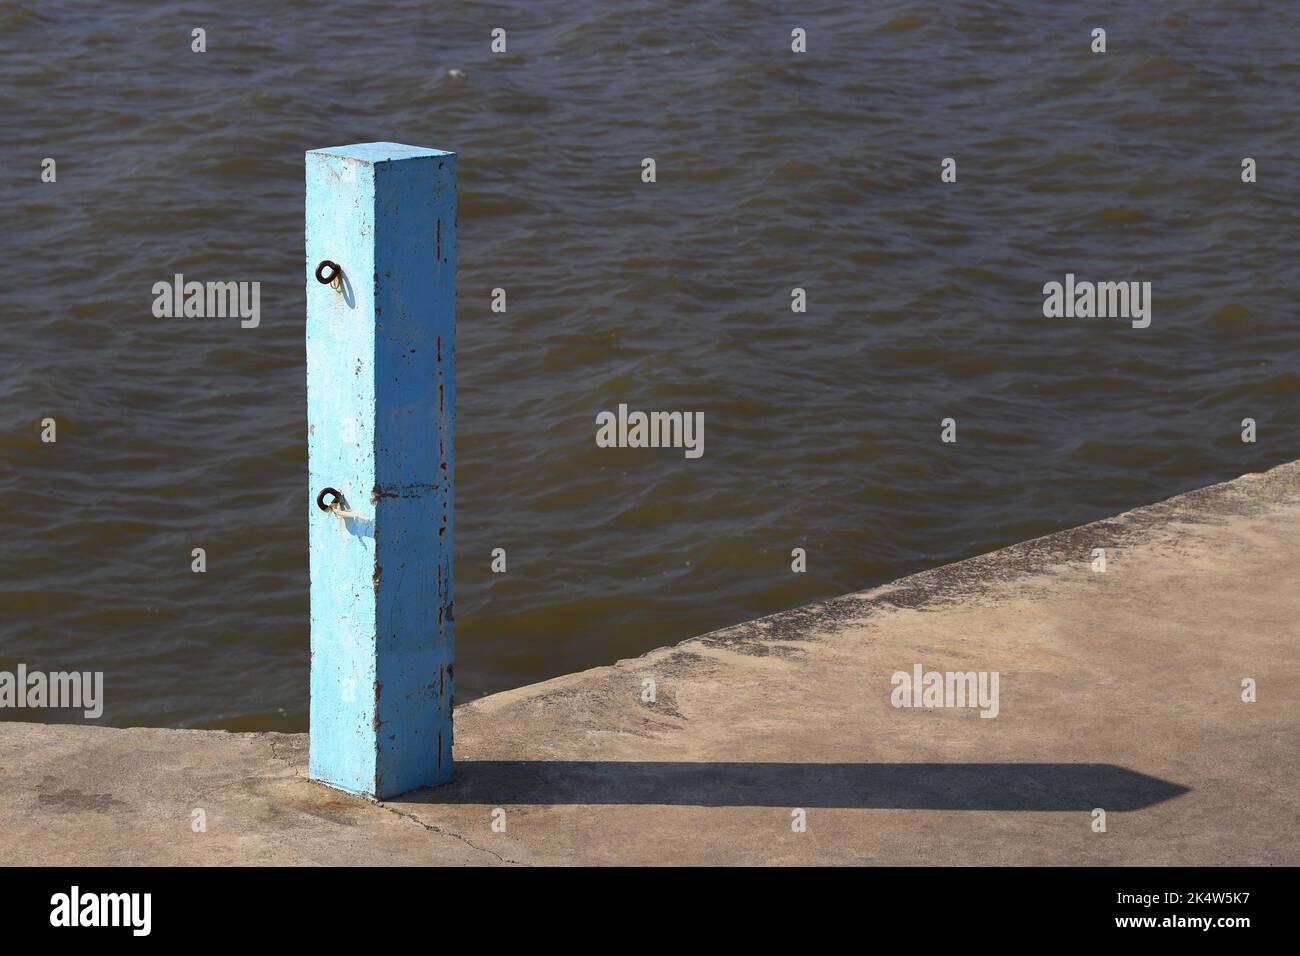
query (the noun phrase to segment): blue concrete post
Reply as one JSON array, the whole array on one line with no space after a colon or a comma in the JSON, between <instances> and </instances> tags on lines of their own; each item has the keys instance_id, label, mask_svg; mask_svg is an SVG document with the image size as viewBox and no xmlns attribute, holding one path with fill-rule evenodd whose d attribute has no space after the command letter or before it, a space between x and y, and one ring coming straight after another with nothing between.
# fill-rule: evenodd
<instances>
[{"instance_id":1,"label":"blue concrete post","mask_svg":"<svg viewBox=\"0 0 1300 956\"><path fill-rule=\"evenodd\" d=\"M455 154L384 142L311 150L306 155L307 350L311 631L310 777L331 786L378 799L450 780L452 767L453 631L452 551L456 228Z\"/></svg>"}]
</instances>

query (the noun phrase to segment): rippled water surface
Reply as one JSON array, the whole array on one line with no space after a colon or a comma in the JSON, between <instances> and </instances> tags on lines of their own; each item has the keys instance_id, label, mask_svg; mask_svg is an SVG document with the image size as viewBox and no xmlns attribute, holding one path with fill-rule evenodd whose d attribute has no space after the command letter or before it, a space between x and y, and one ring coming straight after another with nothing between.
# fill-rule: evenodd
<instances>
[{"instance_id":1,"label":"rippled water surface","mask_svg":"<svg viewBox=\"0 0 1300 956\"><path fill-rule=\"evenodd\" d=\"M106 671L106 723L305 729L307 708L308 612L303 244L304 150L382 139L452 149L460 155L456 611L460 699L623 658L733 622L898 577L1295 458L1300 428L1296 175L1300 175L1300 4L1211 0L1093 4L1019 2L685 3L258 3L188 6L184 3L0 3L0 316L0 666ZM594 415L618 405L705 412L706 455L595 447ZM1153 283L1152 325L1042 317L1042 285L1065 276ZM152 285L179 272L192 280L261 281L261 327L244 330L235 319L154 319ZM508 550L508 574L489 573L492 548ZM808 54L790 53L791 28L808 30ZM190 573L191 548L207 548L208 573ZM1259 183L1239 181L1243 156L1258 160ZM1108 53L1090 53L1090 31L1108 29ZM957 159L958 183L940 183L940 160ZM808 549L808 573L790 573L794 546ZM508 53L490 53L492 28L507 29ZM958 420L957 443L939 442L942 418ZM508 313L490 311L492 288L508 289ZM57 444L38 440L44 417L58 420ZM658 183L640 182L642 158L657 160ZM1244 417L1258 420L1259 442L1239 440ZM40 182L42 158L57 159L57 183ZM790 311L794 286L807 289L808 313ZM207 54L189 51L194 27L207 30Z\"/></svg>"}]
</instances>

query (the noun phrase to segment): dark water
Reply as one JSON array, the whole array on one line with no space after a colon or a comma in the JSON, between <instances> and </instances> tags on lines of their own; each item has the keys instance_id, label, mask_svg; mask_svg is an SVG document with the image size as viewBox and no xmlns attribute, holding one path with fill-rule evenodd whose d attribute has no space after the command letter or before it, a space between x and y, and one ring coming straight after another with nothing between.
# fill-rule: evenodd
<instances>
[{"instance_id":1,"label":"dark water","mask_svg":"<svg viewBox=\"0 0 1300 956\"><path fill-rule=\"evenodd\" d=\"M853 590L1294 458L1300 445L1300 334L1297 330L1300 4L1211 0L1093 4L1022 2L416 4L43 2L0 3L0 305L0 668L105 670L106 723L301 729L306 726L308 633L303 252L303 151L379 139L454 149L460 156L457 585L458 686L462 699L598 664L805 601ZM595 448L594 414L618 405L705 412L706 454ZM1042 285L1069 271L1087 279L1153 283L1152 325L1042 317ZM261 327L243 330L236 319L154 319L151 286L179 272L199 281L261 281ZM508 549L509 573L489 573L492 548ZM794 26L809 31L807 55L788 51ZM1258 160L1259 183L1240 183L1243 156ZM191 548L207 548L208 573L190 573ZM789 551L808 549L808 573L791 574ZM957 418L958 443L941 444L939 421ZM57 445L38 440L43 417L58 420ZM958 183L939 182L944 156L958 159ZM489 32L505 27L509 53L492 55ZM640 183L641 158L657 159L658 183ZM793 286L808 289L808 313L790 312ZM192 28L206 28L209 53L190 53ZM1089 52L1095 26L1108 29L1108 53ZM1240 442L1242 418L1258 420L1259 442ZM489 311L495 286L508 289L508 313ZM39 180L45 156L58 160L57 184Z\"/></svg>"}]
</instances>

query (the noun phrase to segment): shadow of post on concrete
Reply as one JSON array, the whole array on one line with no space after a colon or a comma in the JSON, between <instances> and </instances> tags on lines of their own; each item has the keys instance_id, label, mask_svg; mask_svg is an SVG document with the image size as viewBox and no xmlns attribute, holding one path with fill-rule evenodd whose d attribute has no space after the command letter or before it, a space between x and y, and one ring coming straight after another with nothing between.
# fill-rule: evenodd
<instances>
[{"instance_id":1,"label":"shadow of post on concrete","mask_svg":"<svg viewBox=\"0 0 1300 956\"><path fill-rule=\"evenodd\" d=\"M591 805L610 804L726 807L747 806L882 809L1013 811L1136 811L1190 792L1190 788L1109 763L828 763L578 761L465 761L459 761L451 784L409 792L391 802L422 804L549 805Z\"/></svg>"}]
</instances>

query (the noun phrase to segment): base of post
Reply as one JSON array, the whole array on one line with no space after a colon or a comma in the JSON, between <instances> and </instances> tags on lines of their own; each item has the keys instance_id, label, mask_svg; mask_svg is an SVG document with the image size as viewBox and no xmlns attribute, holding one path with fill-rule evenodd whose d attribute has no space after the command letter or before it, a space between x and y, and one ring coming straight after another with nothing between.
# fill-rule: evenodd
<instances>
[{"instance_id":1,"label":"base of post","mask_svg":"<svg viewBox=\"0 0 1300 956\"><path fill-rule=\"evenodd\" d=\"M385 790L381 785L367 789L329 779L309 770L308 779L312 782L336 791L363 798L375 802L391 799L422 789L444 786L452 782L453 777L450 771L441 779L411 786L405 786L396 790Z\"/></svg>"}]
</instances>

